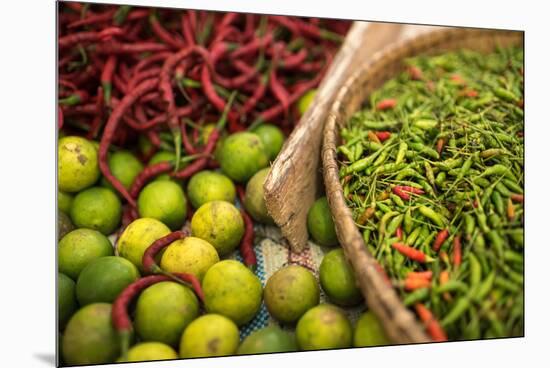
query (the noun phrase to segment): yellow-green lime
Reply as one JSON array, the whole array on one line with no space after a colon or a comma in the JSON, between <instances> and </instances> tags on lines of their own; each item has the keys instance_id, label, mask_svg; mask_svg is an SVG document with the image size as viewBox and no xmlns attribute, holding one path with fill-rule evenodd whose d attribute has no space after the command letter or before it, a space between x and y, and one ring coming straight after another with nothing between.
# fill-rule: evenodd
<instances>
[{"instance_id":1,"label":"yellow-green lime","mask_svg":"<svg viewBox=\"0 0 550 368\"><path fill-rule=\"evenodd\" d=\"M203 279L202 284L204 295L204 301L206 309L209 313L215 313L223 315L233 320L236 324L240 326L250 321L256 314L260 308L262 300L262 284L258 277L249 269L240 262L233 260L223 260L210 267Z\"/></svg>"},{"instance_id":2,"label":"yellow-green lime","mask_svg":"<svg viewBox=\"0 0 550 368\"><path fill-rule=\"evenodd\" d=\"M258 135L263 144L267 154L270 161L272 161L276 158L280 151L283 145L285 138L284 134L281 129L274 125L270 124L260 124L253 129L252 132Z\"/></svg>"},{"instance_id":3,"label":"yellow-green lime","mask_svg":"<svg viewBox=\"0 0 550 368\"><path fill-rule=\"evenodd\" d=\"M155 341L177 347L181 334L190 322L199 316L199 304L197 298L190 288L175 282L168 281L155 284L145 289L139 296L136 307L134 327L138 335L142 341Z\"/></svg>"},{"instance_id":4,"label":"yellow-green lime","mask_svg":"<svg viewBox=\"0 0 550 368\"><path fill-rule=\"evenodd\" d=\"M58 190L57 200L58 204L58 210L66 213L70 213L70 211L74 197L71 193L68 193Z\"/></svg>"},{"instance_id":5,"label":"yellow-green lime","mask_svg":"<svg viewBox=\"0 0 550 368\"><path fill-rule=\"evenodd\" d=\"M137 200L139 214L143 217L155 218L168 226L171 230L175 230L179 229L183 226L187 212L187 202L183 190L180 185L172 181L153 181L145 186L140 193Z\"/></svg>"},{"instance_id":6,"label":"yellow-green lime","mask_svg":"<svg viewBox=\"0 0 550 368\"><path fill-rule=\"evenodd\" d=\"M186 238L174 241L165 250L160 263L162 269L169 272L188 273L195 275L201 281L210 267L219 261L219 256L216 250L211 244L204 240L196 237L186 237Z\"/></svg>"},{"instance_id":7,"label":"yellow-green lime","mask_svg":"<svg viewBox=\"0 0 550 368\"><path fill-rule=\"evenodd\" d=\"M98 303L85 306L76 312L69 321L66 327L61 347L64 362L69 365L81 365L111 363L115 361L120 354L118 336L112 325L111 318L111 304L103 303Z\"/></svg>"},{"instance_id":8,"label":"yellow-green lime","mask_svg":"<svg viewBox=\"0 0 550 368\"><path fill-rule=\"evenodd\" d=\"M60 241L58 245L58 264L59 272L62 272L76 281L83 268L91 261L98 258L113 255L113 247L108 238L96 230L88 229L76 229L65 235Z\"/></svg>"},{"instance_id":9,"label":"yellow-green lime","mask_svg":"<svg viewBox=\"0 0 550 368\"><path fill-rule=\"evenodd\" d=\"M291 265L282 268L275 272L267 281L264 292L264 301L269 312L274 318L283 323L292 323L297 321L305 312L319 303L320 297L320 290L315 276L308 270L301 266L295 265Z\"/></svg>"},{"instance_id":10,"label":"yellow-green lime","mask_svg":"<svg viewBox=\"0 0 550 368\"><path fill-rule=\"evenodd\" d=\"M256 173L247 183L244 202L244 206L249 214L251 215L254 220L261 223L274 225L274 222L267 210L264 195L264 190L263 186L267 176L269 174L270 168L264 168Z\"/></svg>"},{"instance_id":11,"label":"yellow-green lime","mask_svg":"<svg viewBox=\"0 0 550 368\"><path fill-rule=\"evenodd\" d=\"M105 302L110 303L114 301L121 291L125 289L128 285L137 280L140 276L138 269L131 262L124 258L116 256L108 256L95 259L92 261L83 269L78 278L76 285L76 293L78 302L82 306L93 303Z\"/></svg>"},{"instance_id":12,"label":"yellow-green lime","mask_svg":"<svg viewBox=\"0 0 550 368\"><path fill-rule=\"evenodd\" d=\"M357 322L354 333L354 346L358 347L379 346L392 344L386 335L382 326L375 314L371 311L367 311L361 315Z\"/></svg>"},{"instance_id":13,"label":"yellow-green lime","mask_svg":"<svg viewBox=\"0 0 550 368\"><path fill-rule=\"evenodd\" d=\"M151 218L138 218L128 225L119 238L117 242L117 251L120 256L126 258L136 266L143 273L142 258L145 250L155 241L171 232L167 226L158 220ZM156 262L160 261L162 255L162 251L156 256Z\"/></svg>"},{"instance_id":14,"label":"yellow-green lime","mask_svg":"<svg viewBox=\"0 0 550 368\"><path fill-rule=\"evenodd\" d=\"M67 136L60 139L58 143L58 189L67 192L78 192L94 184L98 179L100 175L98 160L98 153L92 142L84 138L76 136Z\"/></svg>"},{"instance_id":15,"label":"yellow-green lime","mask_svg":"<svg viewBox=\"0 0 550 368\"><path fill-rule=\"evenodd\" d=\"M188 196L191 203L194 208L198 208L207 202L217 200L226 201L232 203L235 201L236 193L235 185L233 183L228 177L218 172L206 170L199 172L191 177L188 184L187 191Z\"/></svg>"},{"instance_id":16,"label":"yellow-green lime","mask_svg":"<svg viewBox=\"0 0 550 368\"><path fill-rule=\"evenodd\" d=\"M70 218L67 214L59 210L58 215L58 239L62 238L67 234L75 229L75 227Z\"/></svg>"},{"instance_id":17,"label":"yellow-green lime","mask_svg":"<svg viewBox=\"0 0 550 368\"><path fill-rule=\"evenodd\" d=\"M133 346L128 350L127 359L123 360L121 359L117 362L136 362L149 361L179 359L177 352L171 347L163 343L157 342L142 342Z\"/></svg>"},{"instance_id":18,"label":"yellow-green lime","mask_svg":"<svg viewBox=\"0 0 550 368\"><path fill-rule=\"evenodd\" d=\"M316 89L311 89L302 96L298 101L298 111L300 116L302 116L307 110L313 101L315 97L315 95L317 91Z\"/></svg>"},{"instance_id":19,"label":"yellow-green lime","mask_svg":"<svg viewBox=\"0 0 550 368\"><path fill-rule=\"evenodd\" d=\"M210 135L216 126L215 122L205 125L202 129L199 138L199 143L203 146L207 144ZM220 134L214 152L214 159L219 162L220 153L224 142L227 137L225 130Z\"/></svg>"},{"instance_id":20,"label":"yellow-green lime","mask_svg":"<svg viewBox=\"0 0 550 368\"><path fill-rule=\"evenodd\" d=\"M75 291L75 282L71 278L66 275L62 273L58 273L58 323L60 330L62 330L78 307Z\"/></svg>"},{"instance_id":21,"label":"yellow-green lime","mask_svg":"<svg viewBox=\"0 0 550 368\"><path fill-rule=\"evenodd\" d=\"M308 231L315 242L323 246L334 246L338 244L338 239L336 233L335 228L327 198L323 196L314 202L308 212L307 221Z\"/></svg>"},{"instance_id":22,"label":"yellow-green lime","mask_svg":"<svg viewBox=\"0 0 550 368\"><path fill-rule=\"evenodd\" d=\"M135 155L128 151L124 150L120 150L111 154L108 159L108 163L110 170L114 177L118 179L126 189L130 189L131 186L135 178L143 169L143 165ZM114 189L111 183L103 176L101 179L101 185L113 190Z\"/></svg>"},{"instance_id":23,"label":"yellow-green lime","mask_svg":"<svg viewBox=\"0 0 550 368\"><path fill-rule=\"evenodd\" d=\"M228 136L224 142L220 152L219 162L222 170L228 177L237 182L244 183L257 172L269 164L269 159L264 146L259 136L253 133L247 132L239 132Z\"/></svg>"},{"instance_id":24,"label":"yellow-green lime","mask_svg":"<svg viewBox=\"0 0 550 368\"><path fill-rule=\"evenodd\" d=\"M362 300L362 295L357 285L354 272L346 258L342 249L338 248L331 251L324 255L319 270L319 277L321 286L325 293L332 302L338 305L345 306L353 306L359 304Z\"/></svg>"},{"instance_id":25,"label":"yellow-green lime","mask_svg":"<svg viewBox=\"0 0 550 368\"><path fill-rule=\"evenodd\" d=\"M328 304L321 304L309 310L301 317L296 326L296 336L299 348L302 350L312 350L329 349L346 348L352 346L352 327L350 322L344 312L338 307Z\"/></svg>"},{"instance_id":26,"label":"yellow-green lime","mask_svg":"<svg viewBox=\"0 0 550 368\"><path fill-rule=\"evenodd\" d=\"M112 190L102 187L92 187L79 192L74 199L70 214L72 220L75 225L80 228L87 228L97 230L106 235L113 233L120 224L122 213L122 208L120 199Z\"/></svg>"},{"instance_id":27,"label":"yellow-green lime","mask_svg":"<svg viewBox=\"0 0 550 368\"><path fill-rule=\"evenodd\" d=\"M252 354L286 352L297 351L297 346L294 334L283 330L276 326L268 326L255 331L245 338L237 350L237 354L241 355Z\"/></svg>"},{"instance_id":28,"label":"yellow-green lime","mask_svg":"<svg viewBox=\"0 0 550 368\"><path fill-rule=\"evenodd\" d=\"M235 323L228 318L217 314L206 314L194 320L184 331L181 337L179 354L181 358L222 356L233 355L236 351L239 344L239 331Z\"/></svg>"},{"instance_id":29,"label":"yellow-green lime","mask_svg":"<svg viewBox=\"0 0 550 368\"><path fill-rule=\"evenodd\" d=\"M239 244L244 234L244 222L238 209L231 203L224 201L211 201L202 205L194 214L191 221L192 235L207 241L215 247L220 257L231 253Z\"/></svg>"}]
</instances>

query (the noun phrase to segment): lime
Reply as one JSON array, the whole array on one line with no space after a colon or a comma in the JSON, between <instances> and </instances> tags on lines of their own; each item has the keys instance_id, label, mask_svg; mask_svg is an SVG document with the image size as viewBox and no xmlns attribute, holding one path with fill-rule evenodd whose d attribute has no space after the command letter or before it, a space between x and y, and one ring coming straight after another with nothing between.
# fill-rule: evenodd
<instances>
[{"instance_id":1,"label":"lime","mask_svg":"<svg viewBox=\"0 0 550 368\"><path fill-rule=\"evenodd\" d=\"M231 180L226 176L217 172L205 170L197 173L189 180L187 193L190 201L194 208L198 208L207 202L215 200L226 201L232 203L235 201L236 191L235 186Z\"/></svg>"},{"instance_id":2,"label":"lime","mask_svg":"<svg viewBox=\"0 0 550 368\"><path fill-rule=\"evenodd\" d=\"M113 248L108 238L96 230L86 229L76 229L64 236L60 241L58 245L58 263L59 271L65 274L76 281L82 269L90 262L96 258L113 255Z\"/></svg>"},{"instance_id":3,"label":"lime","mask_svg":"<svg viewBox=\"0 0 550 368\"><path fill-rule=\"evenodd\" d=\"M298 345L301 350L308 350L331 349L352 347L352 327L344 312L339 308L335 306L327 304L320 304L306 312L299 320L296 327L296 334Z\"/></svg>"},{"instance_id":4,"label":"lime","mask_svg":"<svg viewBox=\"0 0 550 368\"><path fill-rule=\"evenodd\" d=\"M154 146L147 136L143 134L140 134L138 138L138 149L142 156L146 156L147 157L152 153L155 148Z\"/></svg>"},{"instance_id":5,"label":"lime","mask_svg":"<svg viewBox=\"0 0 550 368\"><path fill-rule=\"evenodd\" d=\"M307 110L313 101L315 97L315 95L317 91L316 89L311 89L302 96L298 101L298 111L300 116L304 115L304 114Z\"/></svg>"},{"instance_id":6,"label":"lime","mask_svg":"<svg viewBox=\"0 0 550 368\"><path fill-rule=\"evenodd\" d=\"M140 278L139 270L129 261L121 257L113 256L108 256L96 259L92 261L83 269L78 278L76 285L76 293L79 304L83 306L88 304L104 302L109 303L113 302L116 298L128 285Z\"/></svg>"},{"instance_id":7,"label":"lime","mask_svg":"<svg viewBox=\"0 0 550 368\"><path fill-rule=\"evenodd\" d=\"M264 298L267 309L272 316L279 321L285 323L292 323L298 320L306 311L319 303L320 295L319 287L315 276L307 269L301 266L295 265L291 265L280 269L273 274L267 281L264 292Z\"/></svg>"},{"instance_id":8,"label":"lime","mask_svg":"<svg viewBox=\"0 0 550 368\"><path fill-rule=\"evenodd\" d=\"M220 152L219 162L222 170L228 177L237 182L244 183L258 171L269 165L269 159L264 146L258 135L248 132L239 132L228 136L223 145Z\"/></svg>"},{"instance_id":9,"label":"lime","mask_svg":"<svg viewBox=\"0 0 550 368\"><path fill-rule=\"evenodd\" d=\"M58 190L57 200L58 204L58 210L66 213L70 213L70 211L72 204L74 198L72 194L68 193Z\"/></svg>"},{"instance_id":10,"label":"lime","mask_svg":"<svg viewBox=\"0 0 550 368\"><path fill-rule=\"evenodd\" d=\"M275 326L268 326L254 332L245 338L237 350L238 355L250 354L286 352L297 351L297 346L295 336L288 332L284 331L280 328Z\"/></svg>"},{"instance_id":11,"label":"lime","mask_svg":"<svg viewBox=\"0 0 550 368\"><path fill-rule=\"evenodd\" d=\"M169 272L190 273L194 275L201 281L210 267L219 261L219 257L217 251L211 244L204 240L196 237L187 237L184 239L176 240L167 247L161 259L160 265L162 269Z\"/></svg>"},{"instance_id":12,"label":"lime","mask_svg":"<svg viewBox=\"0 0 550 368\"><path fill-rule=\"evenodd\" d=\"M177 359L179 358L176 351L171 347L165 344L158 342L143 342L135 345L131 347L128 351L127 360L118 360L118 362L136 362L147 361L164 360Z\"/></svg>"},{"instance_id":13,"label":"lime","mask_svg":"<svg viewBox=\"0 0 550 368\"><path fill-rule=\"evenodd\" d=\"M199 143L202 145L206 145L210 136L210 135L216 126L215 122L205 125L202 129L199 138ZM214 152L214 159L219 162L220 153L224 142L227 137L226 131L222 131L218 139Z\"/></svg>"},{"instance_id":14,"label":"lime","mask_svg":"<svg viewBox=\"0 0 550 368\"><path fill-rule=\"evenodd\" d=\"M356 283L354 272L346 259L342 249L338 248L330 251L324 256L319 269L319 277L321 286L331 301L342 306L353 306L359 304L362 300L362 295Z\"/></svg>"},{"instance_id":15,"label":"lime","mask_svg":"<svg viewBox=\"0 0 550 368\"><path fill-rule=\"evenodd\" d=\"M174 152L166 151L159 151L152 156L148 163L148 165L159 164L157 163L166 162L171 162L175 161L176 157L175 153ZM172 179L168 173L164 173L157 176L154 180L172 180ZM180 165L180 168L184 168L187 164L187 163Z\"/></svg>"},{"instance_id":16,"label":"lime","mask_svg":"<svg viewBox=\"0 0 550 368\"><path fill-rule=\"evenodd\" d=\"M262 300L262 284L258 277L249 269L240 262L233 260L223 260L212 266L207 272L202 282L202 286L204 294L204 301L206 309L209 313L217 313L225 316L233 320L236 324L240 326L250 321L256 314L260 308Z\"/></svg>"},{"instance_id":17,"label":"lime","mask_svg":"<svg viewBox=\"0 0 550 368\"><path fill-rule=\"evenodd\" d=\"M180 347L180 357L184 358L222 356L233 355L237 350L239 343L239 330L233 321L221 315L213 314L206 314L196 319L188 325L181 336Z\"/></svg>"},{"instance_id":18,"label":"lime","mask_svg":"<svg viewBox=\"0 0 550 368\"><path fill-rule=\"evenodd\" d=\"M180 229L184 224L187 212L187 202L182 189L177 183L170 181L153 181L145 186L140 193L138 197L138 209L140 216L145 217L154 218L164 223L172 230Z\"/></svg>"},{"instance_id":19,"label":"lime","mask_svg":"<svg viewBox=\"0 0 550 368\"><path fill-rule=\"evenodd\" d=\"M58 239L62 238L67 234L75 229L75 227L70 218L67 214L59 210L58 215Z\"/></svg>"},{"instance_id":20,"label":"lime","mask_svg":"<svg viewBox=\"0 0 550 368\"><path fill-rule=\"evenodd\" d=\"M261 223L274 225L274 222L268 213L265 202L264 195L264 190L263 186L267 176L269 174L270 168L265 168L256 173L248 182L246 186L246 191L244 203L244 206L253 219Z\"/></svg>"},{"instance_id":21,"label":"lime","mask_svg":"<svg viewBox=\"0 0 550 368\"><path fill-rule=\"evenodd\" d=\"M222 256L229 254L238 246L244 234L244 222L239 211L233 204L223 201L213 201L205 203L194 214L191 221L191 226L192 234L197 237L207 241L215 247L221 257Z\"/></svg>"},{"instance_id":22,"label":"lime","mask_svg":"<svg viewBox=\"0 0 550 368\"><path fill-rule=\"evenodd\" d=\"M338 241L329 205L326 197L322 197L317 200L314 203L311 207L308 213L307 220L308 231L316 243L323 246L334 246L338 244Z\"/></svg>"},{"instance_id":23,"label":"lime","mask_svg":"<svg viewBox=\"0 0 550 368\"><path fill-rule=\"evenodd\" d=\"M150 218L139 218L128 225L119 238L117 244L117 250L119 255L127 259L135 265L141 271L143 271L142 258L145 251L152 243L170 233L170 229L160 221ZM163 252L159 252L156 259L158 263Z\"/></svg>"},{"instance_id":24,"label":"lime","mask_svg":"<svg viewBox=\"0 0 550 368\"><path fill-rule=\"evenodd\" d=\"M78 192L94 184L98 179L100 174L97 151L92 143L84 138L76 136L68 136L59 139L58 146L58 182L59 190L69 192Z\"/></svg>"},{"instance_id":25,"label":"lime","mask_svg":"<svg viewBox=\"0 0 550 368\"><path fill-rule=\"evenodd\" d=\"M276 158L280 151L283 145L285 138L284 134L281 129L274 125L270 124L260 124L253 129L252 132L258 135L263 144L267 154L270 161L272 161Z\"/></svg>"},{"instance_id":26,"label":"lime","mask_svg":"<svg viewBox=\"0 0 550 368\"><path fill-rule=\"evenodd\" d=\"M118 336L111 323L111 304L103 303L98 303L85 306L76 312L69 321L66 327L61 348L64 362L69 365L80 365L109 363L114 362L119 355L119 341Z\"/></svg>"},{"instance_id":27,"label":"lime","mask_svg":"<svg viewBox=\"0 0 550 368\"><path fill-rule=\"evenodd\" d=\"M119 226L122 214L122 209L120 200L116 194L111 190L103 187L92 187L78 193L75 197L70 214L72 220L75 225L80 228L87 228L97 230L106 235L111 234Z\"/></svg>"},{"instance_id":28,"label":"lime","mask_svg":"<svg viewBox=\"0 0 550 368\"><path fill-rule=\"evenodd\" d=\"M175 282L168 281L155 284L145 289L138 298L135 315L135 328L137 333L143 341L155 341L164 343L173 346L177 346L180 336L189 323L199 316L199 306L197 298L191 289Z\"/></svg>"},{"instance_id":29,"label":"lime","mask_svg":"<svg viewBox=\"0 0 550 368\"><path fill-rule=\"evenodd\" d=\"M385 333L383 328L375 314L371 311L367 311L361 315L357 322L354 333L354 346L359 347L378 346L391 344Z\"/></svg>"},{"instance_id":30,"label":"lime","mask_svg":"<svg viewBox=\"0 0 550 368\"><path fill-rule=\"evenodd\" d=\"M75 282L71 278L66 275L62 273L58 273L58 321L60 330L62 330L78 307L75 292Z\"/></svg>"},{"instance_id":31,"label":"lime","mask_svg":"<svg viewBox=\"0 0 550 368\"><path fill-rule=\"evenodd\" d=\"M122 150L113 153L109 156L108 163L110 169L113 176L119 180L126 189L130 189L131 186L135 178L143 169L143 164L130 151ZM110 189L114 189L109 181L105 177L101 177L101 185Z\"/></svg>"}]
</instances>

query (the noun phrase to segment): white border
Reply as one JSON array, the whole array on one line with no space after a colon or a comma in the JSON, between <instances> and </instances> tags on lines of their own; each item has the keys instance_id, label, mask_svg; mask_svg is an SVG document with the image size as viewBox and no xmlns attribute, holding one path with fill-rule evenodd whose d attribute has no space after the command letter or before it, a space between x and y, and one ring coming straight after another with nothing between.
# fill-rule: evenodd
<instances>
[{"instance_id":1,"label":"white border","mask_svg":"<svg viewBox=\"0 0 550 368\"><path fill-rule=\"evenodd\" d=\"M547 225L549 204L547 187L549 135L550 65L547 50L548 40L547 11L537 2L460 0L450 1L389 1L375 2L340 0L335 2L284 0L273 1L249 0L142 0L123 3L176 7L183 7L386 21L518 29L526 30L526 180L527 184L526 219L526 338L518 339L359 349L310 353L299 353L246 357L135 364L130 367L276 367L300 365L325 366L360 364L364 366L451 367L480 366L517 367L549 360L542 357L548 346L547 332L550 325L548 315L548 264L550 260ZM55 343L54 301L55 263L54 249L55 229L55 136L54 127L55 101L55 2L41 1L5 1L0 24L2 37L1 78L2 103L0 157L2 167L0 211L2 215L0 245L3 251L0 308L1 366L52 366Z\"/></svg>"}]
</instances>

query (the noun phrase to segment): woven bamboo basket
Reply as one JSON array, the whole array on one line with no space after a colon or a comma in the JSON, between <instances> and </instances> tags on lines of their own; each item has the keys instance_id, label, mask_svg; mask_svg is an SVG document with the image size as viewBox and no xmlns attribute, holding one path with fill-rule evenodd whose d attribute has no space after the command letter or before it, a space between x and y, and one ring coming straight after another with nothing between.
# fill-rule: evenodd
<instances>
[{"instance_id":1,"label":"woven bamboo basket","mask_svg":"<svg viewBox=\"0 0 550 368\"><path fill-rule=\"evenodd\" d=\"M346 256L354 269L360 287L369 308L377 315L384 327L389 338L396 343L414 343L430 341L422 326L413 313L406 308L396 292L383 277L379 270L379 265L368 251L359 230L355 224L350 209L346 206L339 178L336 149L340 142L339 131L350 117L361 108L363 102L367 100L369 94L381 86L385 82L404 69L403 59L423 54L431 55L463 48L481 52L489 52L497 46L522 45L524 32L487 30L459 28L449 28L427 33L394 45L380 51L369 61L358 69L346 82L337 95L332 105L325 125L322 151L323 173L326 193L336 227L338 238Z\"/></svg>"}]
</instances>

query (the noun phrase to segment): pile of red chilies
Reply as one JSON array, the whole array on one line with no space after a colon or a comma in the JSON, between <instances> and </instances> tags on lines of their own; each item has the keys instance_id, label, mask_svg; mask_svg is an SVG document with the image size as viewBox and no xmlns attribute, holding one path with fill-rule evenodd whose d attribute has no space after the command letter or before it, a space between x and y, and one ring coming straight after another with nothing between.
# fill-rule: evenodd
<instances>
[{"instance_id":1,"label":"pile of red chilies","mask_svg":"<svg viewBox=\"0 0 550 368\"><path fill-rule=\"evenodd\" d=\"M351 23L347 21L279 16L104 5L64 2L59 5L58 73L59 93L58 124L65 132L99 140L99 162L101 172L128 203L123 218L123 227L137 217L136 199L142 187L155 176L168 172L173 178L186 179L204 168L216 167L212 154L226 121L229 132L233 133L263 122L275 123L288 134L299 119L295 104L301 96L319 84ZM134 148L139 137L146 138L152 149L140 155L145 163L157 150L166 146L166 134L172 139L177 156L176 162L164 162L146 167L128 191L112 174L106 161L110 146ZM202 125L218 121L216 127L203 144L199 138ZM180 170L179 150L182 144L191 163Z\"/></svg>"}]
</instances>

